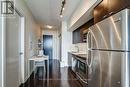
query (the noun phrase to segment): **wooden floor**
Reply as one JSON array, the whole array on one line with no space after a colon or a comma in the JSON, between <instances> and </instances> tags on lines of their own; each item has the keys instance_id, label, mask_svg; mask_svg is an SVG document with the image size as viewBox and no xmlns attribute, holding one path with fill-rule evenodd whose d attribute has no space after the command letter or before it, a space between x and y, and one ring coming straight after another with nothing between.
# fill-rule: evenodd
<instances>
[{"instance_id":1,"label":"wooden floor","mask_svg":"<svg viewBox=\"0 0 130 87\"><path fill-rule=\"evenodd\" d=\"M71 71L71 70L66 67L67 68L60 68L60 65L59 61L55 60L49 60L49 63L46 63L48 66L46 70L47 71L45 74L44 69L45 68L41 67L37 68L36 73L36 74L31 75L30 79L28 81L24 86L25 87L82 87L81 85L76 78L75 79Z\"/></svg>"}]
</instances>

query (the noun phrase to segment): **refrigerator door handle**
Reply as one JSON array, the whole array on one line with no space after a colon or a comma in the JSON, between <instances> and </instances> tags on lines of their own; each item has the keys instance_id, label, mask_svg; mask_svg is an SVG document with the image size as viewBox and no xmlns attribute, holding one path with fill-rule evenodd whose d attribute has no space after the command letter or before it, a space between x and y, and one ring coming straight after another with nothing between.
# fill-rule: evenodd
<instances>
[{"instance_id":1,"label":"refrigerator door handle","mask_svg":"<svg viewBox=\"0 0 130 87\"><path fill-rule=\"evenodd\" d=\"M86 60L88 68L89 66L88 62L89 54L89 50L88 53Z\"/></svg>"},{"instance_id":2,"label":"refrigerator door handle","mask_svg":"<svg viewBox=\"0 0 130 87\"><path fill-rule=\"evenodd\" d=\"M93 60L91 55L91 51L88 51L88 55L86 60L87 62L87 66L90 68L92 64L92 60ZM90 59L90 60L89 61L89 59Z\"/></svg>"},{"instance_id":3,"label":"refrigerator door handle","mask_svg":"<svg viewBox=\"0 0 130 87\"><path fill-rule=\"evenodd\" d=\"M87 38L87 49L90 49L91 47L91 33L92 32L88 31Z\"/></svg>"},{"instance_id":4,"label":"refrigerator door handle","mask_svg":"<svg viewBox=\"0 0 130 87\"><path fill-rule=\"evenodd\" d=\"M87 66L90 67L91 67L92 62L91 64L92 61L90 59L90 65L89 62L89 57L91 59L92 58L91 55L91 50L90 52L92 43L91 38L91 31L88 31L87 38L87 51L88 53L86 61L87 62Z\"/></svg>"}]
</instances>

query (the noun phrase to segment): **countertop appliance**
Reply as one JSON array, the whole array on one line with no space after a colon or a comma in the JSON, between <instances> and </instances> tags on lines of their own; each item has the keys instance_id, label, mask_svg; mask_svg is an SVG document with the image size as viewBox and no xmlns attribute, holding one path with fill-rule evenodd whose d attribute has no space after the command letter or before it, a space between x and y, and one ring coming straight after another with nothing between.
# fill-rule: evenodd
<instances>
[{"instance_id":1,"label":"countertop appliance","mask_svg":"<svg viewBox=\"0 0 130 87\"><path fill-rule=\"evenodd\" d=\"M87 64L88 66L88 87L130 87L130 35L130 11L129 9L125 9L120 12L100 22L89 28L89 31L87 36L88 44L87 42L88 50Z\"/></svg>"}]
</instances>

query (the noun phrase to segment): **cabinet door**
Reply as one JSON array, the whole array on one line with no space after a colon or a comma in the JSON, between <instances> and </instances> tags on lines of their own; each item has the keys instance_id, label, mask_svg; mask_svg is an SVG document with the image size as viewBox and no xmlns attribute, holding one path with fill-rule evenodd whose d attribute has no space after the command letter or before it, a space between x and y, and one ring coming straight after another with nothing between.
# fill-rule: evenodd
<instances>
[{"instance_id":1,"label":"cabinet door","mask_svg":"<svg viewBox=\"0 0 130 87\"><path fill-rule=\"evenodd\" d=\"M81 40L83 43L87 41L87 35L88 29L84 28L82 29L81 30Z\"/></svg>"},{"instance_id":2,"label":"cabinet door","mask_svg":"<svg viewBox=\"0 0 130 87\"><path fill-rule=\"evenodd\" d=\"M103 0L94 10L94 23L96 23L106 18L108 13L108 7L109 1L107 0Z\"/></svg>"},{"instance_id":3,"label":"cabinet door","mask_svg":"<svg viewBox=\"0 0 130 87\"><path fill-rule=\"evenodd\" d=\"M72 55L69 51L68 54L68 63L69 67L73 68L72 67Z\"/></svg>"},{"instance_id":4,"label":"cabinet door","mask_svg":"<svg viewBox=\"0 0 130 87\"><path fill-rule=\"evenodd\" d=\"M122 10L123 9L128 7L129 4L130 6L130 1L128 0L109 0L109 16Z\"/></svg>"},{"instance_id":5,"label":"cabinet door","mask_svg":"<svg viewBox=\"0 0 130 87\"><path fill-rule=\"evenodd\" d=\"M75 29L77 30L73 31L73 44L79 43L80 41L80 29Z\"/></svg>"}]
</instances>

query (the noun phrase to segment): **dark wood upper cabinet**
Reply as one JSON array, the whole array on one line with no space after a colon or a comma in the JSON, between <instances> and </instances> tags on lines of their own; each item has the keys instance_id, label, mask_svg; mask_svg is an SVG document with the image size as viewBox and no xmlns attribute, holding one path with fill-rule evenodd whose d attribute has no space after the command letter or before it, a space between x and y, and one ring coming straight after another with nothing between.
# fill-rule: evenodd
<instances>
[{"instance_id":1,"label":"dark wood upper cabinet","mask_svg":"<svg viewBox=\"0 0 130 87\"><path fill-rule=\"evenodd\" d=\"M80 29L77 29L73 31L73 44L80 43L81 41Z\"/></svg>"},{"instance_id":2,"label":"dark wood upper cabinet","mask_svg":"<svg viewBox=\"0 0 130 87\"><path fill-rule=\"evenodd\" d=\"M73 31L73 44L79 43L83 43L86 42L87 38L87 36L88 28L94 24L94 19L91 19L91 20L87 22L81 26L77 29Z\"/></svg>"},{"instance_id":3,"label":"dark wood upper cabinet","mask_svg":"<svg viewBox=\"0 0 130 87\"><path fill-rule=\"evenodd\" d=\"M110 15L116 13L125 8L127 8L127 5L130 4L130 1L128 0L109 0L109 13ZM128 3L128 1L129 1L129 2Z\"/></svg>"},{"instance_id":4,"label":"dark wood upper cabinet","mask_svg":"<svg viewBox=\"0 0 130 87\"><path fill-rule=\"evenodd\" d=\"M100 21L106 18L106 16L109 12L108 11L108 5L105 4L108 4L108 0L103 0L94 10L94 23L98 21Z\"/></svg>"},{"instance_id":5,"label":"dark wood upper cabinet","mask_svg":"<svg viewBox=\"0 0 130 87\"><path fill-rule=\"evenodd\" d=\"M111 16L111 15L116 13L130 6L130 0L103 0L96 8L95 6L94 13L94 23L95 23L99 22L108 17Z\"/></svg>"}]
</instances>

